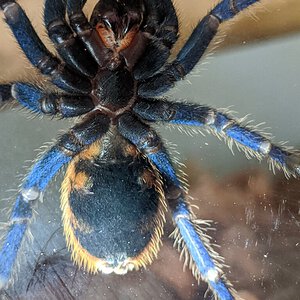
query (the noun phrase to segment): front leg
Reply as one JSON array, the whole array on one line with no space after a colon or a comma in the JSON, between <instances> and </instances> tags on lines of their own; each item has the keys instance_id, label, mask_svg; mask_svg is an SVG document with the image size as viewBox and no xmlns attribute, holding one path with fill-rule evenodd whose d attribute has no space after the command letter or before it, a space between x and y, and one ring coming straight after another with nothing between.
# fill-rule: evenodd
<instances>
[{"instance_id":1,"label":"front leg","mask_svg":"<svg viewBox=\"0 0 300 300\"><path fill-rule=\"evenodd\" d=\"M207 282L217 299L226 300L234 299L232 295L231 284L227 281L225 276L221 269L222 267L222 258L211 248L208 237L204 234L199 225L201 221L196 219L185 198L185 192L180 183L173 166L170 158L159 136L147 125L143 123L133 115L128 113L123 115L118 122L118 129L122 135L135 145L141 152L145 154L161 174L165 185L165 195L172 213L174 225L176 223L176 229L173 235L178 248L186 255L186 259L191 261L190 265L194 275L197 280L202 279ZM184 251L187 247L188 251ZM206 222L202 221L203 225Z\"/></svg>"},{"instance_id":2,"label":"front leg","mask_svg":"<svg viewBox=\"0 0 300 300\"><path fill-rule=\"evenodd\" d=\"M169 64L159 73L141 83L138 89L138 94L143 97L153 97L161 95L166 92L174 86L176 82L181 80L189 73L190 73L195 66L199 61L205 52L212 40L215 36L221 23L232 18L240 12L260 0L222 0L200 21L193 31L191 35L177 55L175 60Z\"/></svg>"},{"instance_id":3,"label":"front leg","mask_svg":"<svg viewBox=\"0 0 300 300\"><path fill-rule=\"evenodd\" d=\"M42 74L49 76L53 84L62 89L68 92L73 93L86 94L90 92L92 87L90 81L85 77L75 73L62 64L62 63L58 58L51 54L40 39L33 27L24 11L19 4L12 0L0 0L0 7L3 11L7 25L9 26L17 41L26 56L31 63L33 65L40 70Z\"/></svg>"},{"instance_id":4,"label":"front leg","mask_svg":"<svg viewBox=\"0 0 300 300\"><path fill-rule=\"evenodd\" d=\"M70 162L74 156L91 144L102 137L107 131L109 126L109 119L105 116L100 114L96 114L75 126L67 133L62 136L56 144L39 159L33 167L23 183L13 208L8 224L8 232L0 248L0 289L7 285L11 276L12 270L16 262L19 249L26 233L30 222L33 216L33 210L32 206L34 202L40 198L50 180L55 176L62 166Z\"/></svg>"}]
</instances>

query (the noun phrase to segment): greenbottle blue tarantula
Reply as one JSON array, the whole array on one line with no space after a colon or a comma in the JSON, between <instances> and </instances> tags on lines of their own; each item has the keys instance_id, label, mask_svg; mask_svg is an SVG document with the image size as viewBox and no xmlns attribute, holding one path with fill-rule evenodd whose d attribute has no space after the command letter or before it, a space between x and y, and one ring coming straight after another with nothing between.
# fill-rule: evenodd
<instances>
[{"instance_id":1,"label":"greenbottle blue tarantula","mask_svg":"<svg viewBox=\"0 0 300 300\"><path fill-rule=\"evenodd\" d=\"M13 98L26 108L36 113L67 118L82 116L81 121L60 137L57 142L36 162L22 184L10 217L8 230L0 249L0 286L5 287L9 282L19 249L33 215L33 205L62 166L68 165L62 185L61 200L63 225L67 243L75 263L93 273L97 272L122 274L149 264L157 254L164 225L164 213L169 207L176 228L173 235L179 250L183 250L189 261L195 278L205 280L217 299L233 299L233 291L222 270L222 262L211 247L188 203L186 192L178 178L167 150L159 136L152 127L150 123L158 122L203 127L217 135L235 142L248 154L260 158L267 157L272 166L281 169L288 175L299 176L299 156L279 146L274 145L269 139L218 110L202 105L173 102L164 98L158 98L186 76L199 61L223 21L230 19L259 0L222 0L199 22L173 61L169 61L170 52L178 37L178 19L171 0L102 0L97 3L89 21L82 11L87 0L45 0L44 19L47 32L60 57L54 56L43 44L20 5L12 0L0 0L5 20L27 58L43 75L47 76L56 89L49 89L22 82L0 85L2 102Z\"/></svg>"}]
</instances>

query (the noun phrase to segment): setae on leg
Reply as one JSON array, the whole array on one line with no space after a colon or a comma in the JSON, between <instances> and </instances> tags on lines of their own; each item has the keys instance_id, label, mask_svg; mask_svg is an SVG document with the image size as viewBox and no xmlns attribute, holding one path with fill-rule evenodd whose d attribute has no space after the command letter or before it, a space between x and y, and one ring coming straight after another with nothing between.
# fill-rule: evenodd
<instances>
[{"instance_id":1,"label":"setae on leg","mask_svg":"<svg viewBox=\"0 0 300 300\"><path fill-rule=\"evenodd\" d=\"M195 66L199 61L210 43L216 34L221 23L232 18L241 11L245 9L249 6L260 1L258 0L224 0L217 4L215 8L200 21L193 31L191 35L177 55L175 60L165 67L164 70L156 74L143 82L139 87L138 94L143 97L153 97L158 96L166 92L173 87L176 82L184 78Z\"/></svg>"},{"instance_id":2,"label":"setae on leg","mask_svg":"<svg viewBox=\"0 0 300 300\"><path fill-rule=\"evenodd\" d=\"M58 146L54 146L36 163L26 179L18 195L9 220L9 229L5 239L0 250L0 288L6 285L10 278L12 270L14 266L20 246L33 214L32 211L32 203L39 199L47 184L62 166L71 160L71 156L66 155Z\"/></svg>"},{"instance_id":3,"label":"setae on leg","mask_svg":"<svg viewBox=\"0 0 300 300\"><path fill-rule=\"evenodd\" d=\"M273 170L277 168L283 171L287 177L300 175L300 156L296 153L282 146L278 146L273 144L270 139L250 126L244 125L239 121L220 111L207 106L183 103L174 103L166 100L150 99L143 99L134 107L134 111L145 120L157 122L167 122L171 124L203 127L211 133L225 140L230 145L234 142L239 148L245 152L248 157L255 157L260 160L265 157L269 160L270 166Z\"/></svg>"},{"instance_id":4,"label":"setae on leg","mask_svg":"<svg viewBox=\"0 0 300 300\"><path fill-rule=\"evenodd\" d=\"M33 65L40 70L42 74L49 76L54 84L67 92L85 94L91 91L91 82L83 76L77 74L62 64L60 60L50 53L38 36L25 13L17 2L10 0L0 0L0 7L3 11L6 22L10 28L20 46L30 62Z\"/></svg>"},{"instance_id":5,"label":"setae on leg","mask_svg":"<svg viewBox=\"0 0 300 300\"><path fill-rule=\"evenodd\" d=\"M86 95L77 96L75 95L64 94L50 93L30 84L17 82L11 86L11 93L14 98L24 107L32 111L32 112L40 114L40 113L50 115L57 115L63 118L67 118L82 115L92 110L95 106L90 96Z\"/></svg>"}]
</instances>

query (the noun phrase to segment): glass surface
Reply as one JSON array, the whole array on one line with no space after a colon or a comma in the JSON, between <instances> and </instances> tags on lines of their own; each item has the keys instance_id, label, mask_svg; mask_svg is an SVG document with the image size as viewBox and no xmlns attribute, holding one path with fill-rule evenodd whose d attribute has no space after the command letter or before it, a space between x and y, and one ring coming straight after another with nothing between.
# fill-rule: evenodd
<instances>
[{"instance_id":1,"label":"glass surface","mask_svg":"<svg viewBox=\"0 0 300 300\"><path fill-rule=\"evenodd\" d=\"M195 211L199 218L213 220L216 231L209 232L213 237L212 242L220 245L219 251L231 269L224 269L228 278L245 299L299 299L300 286L300 221L299 182L292 179L288 182L280 172L273 176L264 160L261 164L254 159L248 160L234 148L234 156L225 144L214 137L197 134L192 137L182 134L175 129L170 130L159 126L159 130L163 137L176 144L180 159L187 167L184 171L188 174L191 185L190 195L194 197L193 203L200 208ZM275 136L274 141L289 141L289 145L300 146L299 127L300 97L300 62L299 57L300 35L295 34L290 36L270 41L251 44L218 52L202 61L185 82L181 82L167 95L170 100L184 100L237 111L236 118L251 114L248 120L255 119L254 125L265 121L268 131ZM205 283L198 286L187 267L184 273L177 251L172 248L172 241L167 236L172 230L170 223L166 228L163 246L156 261L148 269L122 276L103 275L91 276L81 272L71 284L74 298L84 299L201 299L206 289ZM73 125L72 121L52 120L48 118L29 118L27 113L5 110L1 112L0 125L1 130L0 157L0 199L11 199L0 203L0 211L12 203L14 192L10 189L17 189L22 177L27 172L21 166L30 166L31 162L23 163L35 159L40 146L58 136L59 129L65 130ZM37 259L47 256L67 255L60 222L59 193L59 186L63 176L63 171L48 188L43 200L36 209L36 217L31 229L34 239L32 244L23 250L24 255L19 258L20 270L18 278L21 291L28 283L28 278L33 275ZM72 276L78 271L69 265L64 271ZM6 220L7 213L3 210L0 214L0 223ZM61 295L55 295L59 299L69 299ZM22 67L20 73L27 73ZM10 73L6 67L4 74ZM49 272L50 279L54 273Z\"/></svg>"}]
</instances>

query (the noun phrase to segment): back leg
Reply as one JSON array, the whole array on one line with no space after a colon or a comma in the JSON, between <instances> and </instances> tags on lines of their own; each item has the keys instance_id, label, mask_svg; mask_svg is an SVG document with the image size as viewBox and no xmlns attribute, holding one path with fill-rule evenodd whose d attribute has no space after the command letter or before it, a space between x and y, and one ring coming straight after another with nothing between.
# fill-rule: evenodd
<instances>
[{"instance_id":1,"label":"back leg","mask_svg":"<svg viewBox=\"0 0 300 300\"><path fill-rule=\"evenodd\" d=\"M42 74L49 76L54 84L67 92L84 94L90 92L92 87L90 81L84 77L77 74L67 68L68 67L63 66L59 60L49 52L36 33L31 24L27 16L20 6L15 2L11 0L0 0L0 6L4 13L6 23L8 24L20 46L31 63L40 70Z\"/></svg>"}]
</instances>

